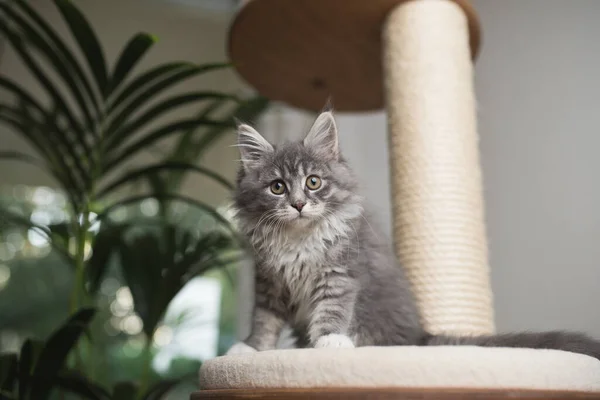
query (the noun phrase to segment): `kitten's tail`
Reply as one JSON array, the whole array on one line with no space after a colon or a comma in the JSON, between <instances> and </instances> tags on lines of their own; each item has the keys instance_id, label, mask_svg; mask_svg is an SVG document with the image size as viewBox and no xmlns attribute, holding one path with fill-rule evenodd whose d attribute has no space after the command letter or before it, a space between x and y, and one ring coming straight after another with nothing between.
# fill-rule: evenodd
<instances>
[{"instance_id":1,"label":"kitten's tail","mask_svg":"<svg viewBox=\"0 0 600 400\"><path fill-rule=\"evenodd\" d=\"M470 345L486 347L504 347L561 350L588 355L600 360L600 341L595 340L588 336L578 333L555 331L556 332L534 333L519 333L492 335L488 336L458 337L426 334L423 338L423 343L428 346L451 345Z\"/></svg>"}]
</instances>

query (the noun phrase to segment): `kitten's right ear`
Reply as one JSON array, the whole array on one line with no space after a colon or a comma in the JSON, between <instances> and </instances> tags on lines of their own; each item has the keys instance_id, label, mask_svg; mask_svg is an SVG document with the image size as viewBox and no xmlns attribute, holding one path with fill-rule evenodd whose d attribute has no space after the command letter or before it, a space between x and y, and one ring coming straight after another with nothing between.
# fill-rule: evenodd
<instances>
[{"instance_id":1,"label":"kitten's right ear","mask_svg":"<svg viewBox=\"0 0 600 400\"><path fill-rule=\"evenodd\" d=\"M339 152L338 133L334 117L331 111L323 111L317 118L303 142L305 146L312 148L314 151L327 160L339 160Z\"/></svg>"},{"instance_id":2,"label":"kitten's right ear","mask_svg":"<svg viewBox=\"0 0 600 400\"><path fill-rule=\"evenodd\" d=\"M240 124L237 129L238 135L238 146L240 151L242 164L245 170L250 168L254 165L267 154L271 153L275 150L272 145L252 127L246 124Z\"/></svg>"}]
</instances>

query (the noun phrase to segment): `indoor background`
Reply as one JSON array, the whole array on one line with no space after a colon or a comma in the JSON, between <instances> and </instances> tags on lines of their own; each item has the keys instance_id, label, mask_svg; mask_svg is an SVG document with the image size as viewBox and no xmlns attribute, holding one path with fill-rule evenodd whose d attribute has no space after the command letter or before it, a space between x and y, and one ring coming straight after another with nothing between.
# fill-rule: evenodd
<instances>
[{"instance_id":1,"label":"indoor background","mask_svg":"<svg viewBox=\"0 0 600 400\"><path fill-rule=\"evenodd\" d=\"M600 170L600 114L598 98L600 79L594 78L600 68L600 2L593 0L566 1L562 0L473 0L483 25L483 48L475 67L475 74L491 265L497 326L498 331L565 329L583 331L600 338L600 316L596 308L600 301L600 182L597 177ZM226 60L226 35L232 11L227 1L111 0L76 0L91 21L105 46L108 59L114 59L125 40L138 31L147 31L157 35L159 42L143 63L149 65L168 59L182 59L200 63ZM342 149L353 166L382 227L390 232L390 197L385 117L380 113L338 116ZM275 104L260 124L266 136L275 142L298 137L311 124L313 116ZM235 137L232 133L221 140L203 162L233 180L238 156L233 144ZM52 184L34 169L2 162L0 169L0 186L7 187L17 184L35 186ZM198 87L244 92L248 90L232 71L220 72L193 81ZM184 190L192 196L201 196L214 205L227 204L227 193L202 179L189 179ZM35 90L32 80L11 51L3 47L0 59L0 72ZM23 142L2 127L0 133L0 148L27 150ZM43 15L58 21L56 10L46 0L31 1ZM248 304L247 277L243 272L239 304ZM247 309L241 308L241 321L245 321Z\"/></svg>"}]
</instances>

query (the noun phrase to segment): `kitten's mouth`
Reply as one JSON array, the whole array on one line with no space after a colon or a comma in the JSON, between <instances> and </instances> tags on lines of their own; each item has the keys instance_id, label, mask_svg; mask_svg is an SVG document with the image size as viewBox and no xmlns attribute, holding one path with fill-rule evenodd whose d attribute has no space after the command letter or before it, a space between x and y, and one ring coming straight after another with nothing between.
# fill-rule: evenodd
<instances>
[{"instance_id":1,"label":"kitten's mouth","mask_svg":"<svg viewBox=\"0 0 600 400\"><path fill-rule=\"evenodd\" d=\"M292 221L293 223L302 224L308 223L312 218L308 215L306 213L298 212L296 216L292 218Z\"/></svg>"}]
</instances>

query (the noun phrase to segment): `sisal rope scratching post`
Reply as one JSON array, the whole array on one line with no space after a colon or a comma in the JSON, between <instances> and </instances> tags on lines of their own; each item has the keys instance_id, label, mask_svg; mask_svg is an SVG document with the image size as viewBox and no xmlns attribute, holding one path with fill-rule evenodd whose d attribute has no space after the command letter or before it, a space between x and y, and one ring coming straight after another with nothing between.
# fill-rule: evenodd
<instances>
[{"instance_id":1,"label":"sisal rope scratching post","mask_svg":"<svg viewBox=\"0 0 600 400\"><path fill-rule=\"evenodd\" d=\"M471 57L477 53L479 44L479 27L476 15L467 0L245 0L230 30L229 53L239 74L263 95L300 108L319 111L331 95L337 111L361 111L381 109L385 104L389 117L390 158L392 167L393 217L397 253L413 285L425 326L429 331L462 334L489 334L494 330L478 151Z\"/></svg>"},{"instance_id":2,"label":"sisal rope scratching post","mask_svg":"<svg viewBox=\"0 0 600 400\"><path fill-rule=\"evenodd\" d=\"M481 334L492 333L494 329L491 293L489 287L488 257L486 239L473 88L472 65L468 40L468 26L465 14L456 4L446 0L409 1L396 7L389 15L383 30L385 85L387 100L393 203L394 230L397 254L412 283L425 327L433 333Z\"/></svg>"}]
</instances>

